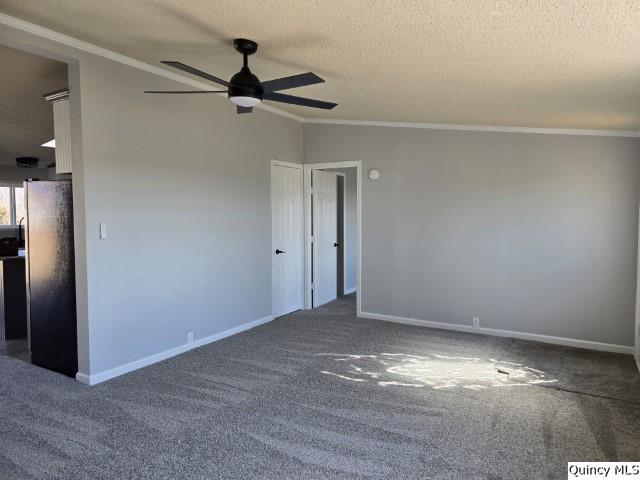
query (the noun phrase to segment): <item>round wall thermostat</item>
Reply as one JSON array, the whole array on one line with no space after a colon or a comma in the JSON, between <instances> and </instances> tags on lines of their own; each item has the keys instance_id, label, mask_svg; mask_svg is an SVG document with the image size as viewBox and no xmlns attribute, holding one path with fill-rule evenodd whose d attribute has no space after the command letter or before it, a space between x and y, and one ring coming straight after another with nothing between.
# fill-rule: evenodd
<instances>
[{"instance_id":1,"label":"round wall thermostat","mask_svg":"<svg viewBox=\"0 0 640 480\"><path fill-rule=\"evenodd\" d=\"M368 173L368 175L369 179L373 180L377 180L380 176L380 171L376 169L370 169Z\"/></svg>"}]
</instances>

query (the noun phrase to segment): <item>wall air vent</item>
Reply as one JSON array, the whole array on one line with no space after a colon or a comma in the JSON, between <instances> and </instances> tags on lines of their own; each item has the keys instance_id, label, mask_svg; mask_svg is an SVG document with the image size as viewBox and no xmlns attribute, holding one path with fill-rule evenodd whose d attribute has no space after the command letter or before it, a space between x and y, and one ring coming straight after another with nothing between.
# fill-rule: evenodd
<instances>
[{"instance_id":1,"label":"wall air vent","mask_svg":"<svg viewBox=\"0 0 640 480\"><path fill-rule=\"evenodd\" d=\"M54 103L60 101L67 100L69 97L69 90L65 88L66 89L62 89L52 92L48 93L44 95L43 96L44 99L51 103Z\"/></svg>"}]
</instances>

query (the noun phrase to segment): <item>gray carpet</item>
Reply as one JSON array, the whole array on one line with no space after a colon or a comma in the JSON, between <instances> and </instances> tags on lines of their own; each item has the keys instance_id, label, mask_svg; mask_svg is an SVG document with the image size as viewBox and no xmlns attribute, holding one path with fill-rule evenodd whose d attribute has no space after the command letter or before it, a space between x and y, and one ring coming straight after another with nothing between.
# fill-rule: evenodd
<instances>
[{"instance_id":1,"label":"gray carpet","mask_svg":"<svg viewBox=\"0 0 640 480\"><path fill-rule=\"evenodd\" d=\"M566 479L566 461L640 461L640 376L631 357L483 336L428 329L354 318L354 299L348 297L311 313L296 313L260 327L94 387L86 387L74 381L6 356L0 358L0 477L4 479L258 479L397 478L426 479Z\"/></svg>"},{"instance_id":2,"label":"gray carpet","mask_svg":"<svg viewBox=\"0 0 640 480\"><path fill-rule=\"evenodd\" d=\"M5 340L0 340L0 356L8 356L19 359L25 361L30 362L30 354L28 350L27 339Z\"/></svg>"}]
</instances>

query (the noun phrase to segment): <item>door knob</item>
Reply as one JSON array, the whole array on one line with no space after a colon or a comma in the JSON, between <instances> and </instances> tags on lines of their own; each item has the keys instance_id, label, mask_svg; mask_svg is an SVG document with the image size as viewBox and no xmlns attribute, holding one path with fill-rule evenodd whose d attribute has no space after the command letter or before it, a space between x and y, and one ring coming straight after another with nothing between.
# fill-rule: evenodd
<instances>
[{"instance_id":1,"label":"door knob","mask_svg":"<svg viewBox=\"0 0 640 480\"><path fill-rule=\"evenodd\" d=\"M283 254L287 252L277 249L275 251L276 254Z\"/></svg>"},{"instance_id":2,"label":"door knob","mask_svg":"<svg viewBox=\"0 0 640 480\"><path fill-rule=\"evenodd\" d=\"M332 246L337 247L339 246L339 243L333 243L335 244Z\"/></svg>"}]
</instances>

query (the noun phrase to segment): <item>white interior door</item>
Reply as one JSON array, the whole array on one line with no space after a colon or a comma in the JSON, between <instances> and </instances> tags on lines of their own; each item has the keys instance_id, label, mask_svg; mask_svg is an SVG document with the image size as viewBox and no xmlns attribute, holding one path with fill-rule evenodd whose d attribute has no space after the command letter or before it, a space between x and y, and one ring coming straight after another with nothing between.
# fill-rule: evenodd
<instances>
[{"instance_id":1,"label":"white interior door","mask_svg":"<svg viewBox=\"0 0 640 480\"><path fill-rule=\"evenodd\" d=\"M337 298L337 174L318 170L314 170L312 174L313 188L313 246L313 263L314 307L320 306Z\"/></svg>"},{"instance_id":2,"label":"white interior door","mask_svg":"<svg viewBox=\"0 0 640 480\"><path fill-rule=\"evenodd\" d=\"M271 165L272 232L272 314L277 317L303 308L303 289L302 214L302 169L278 165Z\"/></svg>"}]
</instances>

